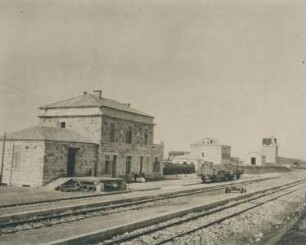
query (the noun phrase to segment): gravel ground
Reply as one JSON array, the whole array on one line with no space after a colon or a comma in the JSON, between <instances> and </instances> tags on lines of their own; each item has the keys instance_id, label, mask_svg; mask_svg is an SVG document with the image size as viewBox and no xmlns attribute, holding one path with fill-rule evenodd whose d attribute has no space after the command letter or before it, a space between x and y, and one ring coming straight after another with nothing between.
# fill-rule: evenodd
<instances>
[{"instance_id":1,"label":"gravel ground","mask_svg":"<svg viewBox=\"0 0 306 245\"><path fill-rule=\"evenodd\" d=\"M181 237L167 244L221 244L234 244L238 245L247 244L253 244L261 241L265 234L269 234L270 231L282 226L302 209L304 201L304 195L302 191L296 191L296 192L271 202L233 218L225 220L223 222L198 231L186 236ZM208 216L188 222L152 233L122 244L131 245L153 244L157 242L173 236L173 234L178 234L184 231L188 230L192 227L197 227L208 223L229 214L228 211L221 211L216 214ZM231 209L231 213L251 206L251 203L247 203ZM174 222L180 219L174 219L151 227L155 227ZM269 196L261 199L261 201L269 199L273 196ZM190 214L181 218L182 219L190 217L195 214ZM134 232L139 232L147 229L145 228ZM119 237L124 237L128 235L127 233ZM276 196L279 194L273 194Z\"/></svg>"},{"instance_id":2,"label":"gravel ground","mask_svg":"<svg viewBox=\"0 0 306 245\"><path fill-rule=\"evenodd\" d=\"M216 244L220 245L222 244L227 245L231 244L240 245L260 243L261 240L273 230L285 225L291 219L295 217L298 213L302 211L305 203L304 194L302 191L298 191L286 196L243 214L233 218L226 220L220 224L204 229L200 230L193 234L176 240L172 244Z\"/></svg>"},{"instance_id":3,"label":"gravel ground","mask_svg":"<svg viewBox=\"0 0 306 245\"><path fill-rule=\"evenodd\" d=\"M277 244L278 245L297 245L306 244L306 204L304 208L303 214L300 220L297 222L295 224L280 240Z\"/></svg>"}]
</instances>

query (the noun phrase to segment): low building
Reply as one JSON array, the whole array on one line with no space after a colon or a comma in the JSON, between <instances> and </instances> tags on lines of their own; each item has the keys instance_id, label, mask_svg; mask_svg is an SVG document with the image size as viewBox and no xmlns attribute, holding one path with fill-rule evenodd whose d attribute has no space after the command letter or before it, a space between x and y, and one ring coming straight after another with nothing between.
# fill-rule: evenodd
<instances>
[{"instance_id":1,"label":"low building","mask_svg":"<svg viewBox=\"0 0 306 245\"><path fill-rule=\"evenodd\" d=\"M169 151L168 155L168 159L169 161L173 160L173 158L184 155L189 153L191 152L181 151Z\"/></svg>"},{"instance_id":2,"label":"low building","mask_svg":"<svg viewBox=\"0 0 306 245\"><path fill-rule=\"evenodd\" d=\"M244 159L244 163L247 165L268 166L283 166L295 168L306 168L306 161L305 161L298 159L284 157L280 157L278 152L278 148L277 139L273 136L265 138L262 139L261 148L261 153L259 152L251 152L245 155Z\"/></svg>"},{"instance_id":3,"label":"low building","mask_svg":"<svg viewBox=\"0 0 306 245\"><path fill-rule=\"evenodd\" d=\"M177 156L172 158L172 163L177 164L196 164L199 159L200 158L197 158L190 153L188 153L183 155L179 155Z\"/></svg>"},{"instance_id":4,"label":"low building","mask_svg":"<svg viewBox=\"0 0 306 245\"><path fill-rule=\"evenodd\" d=\"M10 184L20 186L41 186L59 177L82 176L90 176L94 174L94 170L97 162L97 149L98 145L86 137L72 130L53 127L36 126L11 133L6 136L5 144L5 148L3 160L3 172L2 183ZM2 150L0 154L0 159L2 159ZM1 141L1 150L3 145Z\"/></svg>"},{"instance_id":5,"label":"low building","mask_svg":"<svg viewBox=\"0 0 306 245\"><path fill-rule=\"evenodd\" d=\"M247 153L244 159L244 164L247 165L258 166L262 166L266 165L266 156L262 154L259 152L249 152L251 153Z\"/></svg>"}]
</instances>

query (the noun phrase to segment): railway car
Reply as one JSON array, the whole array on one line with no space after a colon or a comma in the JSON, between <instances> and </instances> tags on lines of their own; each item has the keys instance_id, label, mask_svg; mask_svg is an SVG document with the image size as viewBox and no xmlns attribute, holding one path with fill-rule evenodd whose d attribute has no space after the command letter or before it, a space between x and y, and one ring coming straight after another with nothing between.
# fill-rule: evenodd
<instances>
[{"instance_id":1,"label":"railway car","mask_svg":"<svg viewBox=\"0 0 306 245\"><path fill-rule=\"evenodd\" d=\"M244 172L244 166L239 164L240 163L233 163L216 164L212 162L209 162L205 161L199 164L200 165L198 169L198 176L200 176L203 182L204 183L209 181L213 182L214 181L223 181L227 180L240 179L241 176Z\"/></svg>"}]
</instances>

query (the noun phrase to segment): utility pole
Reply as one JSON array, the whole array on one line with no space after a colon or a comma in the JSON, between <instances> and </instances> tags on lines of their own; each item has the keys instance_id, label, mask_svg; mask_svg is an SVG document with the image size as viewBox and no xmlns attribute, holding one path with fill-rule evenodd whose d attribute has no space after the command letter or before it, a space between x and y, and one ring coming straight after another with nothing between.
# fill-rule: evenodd
<instances>
[{"instance_id":1,"label":"utility pole","mask_svg":"<svg viewBox=\"0 0 306 245\"><path fill-rule=\"evenodd\" d=\"M4 162L5 146L6 137L6 133L4 133L3 139L2 154L1 164L0 175L0 184L2 183L3 175Z\"/></svg>"}]
</instances>

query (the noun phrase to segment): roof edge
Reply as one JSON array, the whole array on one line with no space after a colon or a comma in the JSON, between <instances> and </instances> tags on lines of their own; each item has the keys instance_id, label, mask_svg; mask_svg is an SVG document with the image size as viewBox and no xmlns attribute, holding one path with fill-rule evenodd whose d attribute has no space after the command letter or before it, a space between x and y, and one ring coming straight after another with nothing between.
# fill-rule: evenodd
<instances>
[{"instance_id":1,"label":"roof edge","mask_svg":"<svg viewBox=\"0 0 306 245\"><path fill-rule=\"evenodd\" d=\"M153 118L154 119L155 117L148 114L144 113L143 114L134 112L130 112L123 110L107 106L102 105L102 106L99 107L101 108L103 107L115 110L124 112L128 113L142 116L147 117ZM137 110L136 108L135 110Z\"/></svg>"},{"instance_id":2,"label":"roof edge","mask_svg":"<svg viewBox=\"0 0 306 245\"><path fill-rule=\"evenodd\" d=\"M29 141L44 142L48 141L49 142L62 142L73 143L90 144L95 145L99 145L98 143L92 142L73 141L58 140L54 139L56 140L48 139L21 139L15 138L17 139L13 138L15 139L10 138L6 138L5 142L6 141ZM0 137L0 140L3 140L3 137ZM3 142L1 141L0 141L1 144Z\"/></svg>"}]
</instances>

